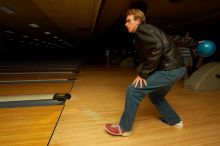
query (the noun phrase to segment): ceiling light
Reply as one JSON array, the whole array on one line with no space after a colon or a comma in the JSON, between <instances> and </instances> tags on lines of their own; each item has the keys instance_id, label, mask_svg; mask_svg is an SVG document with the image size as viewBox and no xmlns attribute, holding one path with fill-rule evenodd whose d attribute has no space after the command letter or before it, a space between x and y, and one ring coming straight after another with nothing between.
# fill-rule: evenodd
<instances>
[{"instance_id":1,"label":"ceiling light","mask_svg":"<svg viewBox=\"0 0 220 146\"><path fill-rule=\"evenodd\" d=\"M15 15L16 13L8 8L4 6L0 6L0 11L1 11L7 14L11 15Z\"/></svg>"},{"instance_id":2,"label":"ceiling light","mask_svg":"<svg viewBox=\"0 0 220 146\"><path fill-rule=\"evenodd\" d=\"M52 37L55 39L56 39L59 37L57 36Z\"/></svg>"},{"instance_id":3,"label":"ceiling light","mask_svg":"<svg viewBox=\"0 0 220 146\"><path fill-rule=\"evenodd\" d=\"M15 32L8 30L4 32L9 33L11 34Z\"/></svg>"},{"instance_id":4,"label":"ceiling light","mask_svg":"<svg viewBox=\"0 0 220 146\"><path fill-rule=\"evenodd\" d=\"M39 39L34 39L35 41L39 41Z\"/></svg>"},{"instance_id":5,"label":"ceiling light","mask_svg":"<svg viewBox=\"0 0 220 146\"><path fill-rule=\"evenodd\" d=\"M35 28L40 27L39 25L35 24L29 24L30 26Z\"/></svg>"},{"instance_id":6,"label":"ceiling light","mask_svg":"<svg viewBox=\"0 0 220 146\"><path fill-rule=\"evenodd\" d=\"M21 36L24 38L29 38L29 36L25 35Z\"/></svg>"},{"instance_id":7,"label":"ceiling light","mask_svg":"<svg viewBox=\"0 0 220 146\"><path fill-rule=\"evenodd\" d=\"M52 33L50 32L43 32L48 35Z\"/></svg>"},{"instance_id":8,"label":"ceiling light","mask_svg":"<svg viewBox=\"0 0 220 146\"><path fill-rule=\"evenodd\" d=\"M64 44L70 47L74 48L75 47L71 44L65 41L63 41Z\"/></svg>"}]
</instances>

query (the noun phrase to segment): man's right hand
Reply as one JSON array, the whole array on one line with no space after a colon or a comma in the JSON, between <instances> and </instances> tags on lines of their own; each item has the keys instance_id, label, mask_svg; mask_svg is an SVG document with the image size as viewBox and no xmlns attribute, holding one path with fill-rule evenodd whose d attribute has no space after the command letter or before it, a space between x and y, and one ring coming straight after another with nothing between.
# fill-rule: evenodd
<instances>
[{"instance_id":1,"label":"man's right hand","mask_svg":"<svg viewBox=\"0 0 220 146\"><path fill-rule=\"evenodd\" d=\"M133 82L132 85L134 85L135 89L137 86L139 82L140 84L140 88L142 88L143 82L146 87L147 85L147 84L146 80L142 78L138 75Z\"/></svg>"}]
</instances>

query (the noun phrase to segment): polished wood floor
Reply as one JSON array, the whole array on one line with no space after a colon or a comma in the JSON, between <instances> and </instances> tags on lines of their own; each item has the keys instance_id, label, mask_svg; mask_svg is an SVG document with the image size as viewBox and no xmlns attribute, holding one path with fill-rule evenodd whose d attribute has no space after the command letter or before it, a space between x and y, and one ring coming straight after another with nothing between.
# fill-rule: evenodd
<instances>
[{"instance_id":1,"label":"polished wood floor","mask_svg":"<svg viewBox=\"0 0 220 146\"><path fill-rule=\"evenodd\" d=\"M176 110L181 116L184 122L185 127L181 130L163 124L158 121L159 114L147 98L140 104L133 130L133 134L129 137L119 137L112 136L104 131L104 125L109 122L118 123L124 108L125 92L127 85L132 82L136 74L134 69L126 68L95 66L87 66L82 68L72 91L72 99L67 101L60 119L51 140L50 138L62 108L62 106L34 107L29 107L4 109L0 109L0 146L47 146L49 139L50 141L49 146L136 146L219 146L220 140L220 91L212 91L196 93L184 88L182 80L176 84L167 96L167 98Z\"/></svg>"},{"instance_id":2,"label":"polished wood floor","mask_svg":"<svg viewBox=\"0 0 220 146\"><path fill-rule=\"evenodd\" d=\"M0 145L3 146L46 146L49 142L51 136L54 130L55 126L63 107L63 105L56 105L51 106L43 106L29 107L7 108L0 108Z\"/></svg>"},{"instance_id":3,"label":"polished wood floor","mask_svg":"<svg viewBox=\"0 0 220 146\"><path fill-rule=\"evenodd\" d=\"M90 67L82 68L75 86L72 91L73 98L69 101L68 101L55 132L50 142L49 146L136 146L201 146L219 146L220 142L220 109L220 91L212 91L196 93L184 88L182 81L178 82L167 96L167 98L176 110L181 116L184 122L184 129L180 130L166 125L158 121L159 114L152 105L147 98L142 102L139 108L133 130L133 134L129 137L117 137L107 134L104 130L104 125L109 122L118 123L124 107L125 92L127 84L133 81L135 74L134 70L126 68L118 68L96 67L92 66Z\"/></svg>"}]
</instances>

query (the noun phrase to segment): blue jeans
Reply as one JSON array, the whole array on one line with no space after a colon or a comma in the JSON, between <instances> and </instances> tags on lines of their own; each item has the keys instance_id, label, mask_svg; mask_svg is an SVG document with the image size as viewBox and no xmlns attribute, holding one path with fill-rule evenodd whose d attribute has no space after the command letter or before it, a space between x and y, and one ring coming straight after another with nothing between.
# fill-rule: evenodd
<instances>
[{"instance_id":1,"label":"blue jeans","mask_svg":"<svg viewBox=\"0 0 220 146\"><path fill-rule=\"evenodd\" d=\"M169 104L164 97L168 92L171 88L173 84L177 81L182 78L186 70L185 67L182 67L177 69L166 71L156 71L147 78L147 86L142 86L142 88L138 87L135 88L133 85L129 85L127 89L126 96L125 108L119 124L124 131L130 131L132 128L133 123L135 119L136 114L139 104L143 99L145 95L149 95L150 100L155 106L157 108L161 115L166 121L169 125L174 125L180 122L181 120L180 118L174 110Z\"/></svg>"}]
</instances>

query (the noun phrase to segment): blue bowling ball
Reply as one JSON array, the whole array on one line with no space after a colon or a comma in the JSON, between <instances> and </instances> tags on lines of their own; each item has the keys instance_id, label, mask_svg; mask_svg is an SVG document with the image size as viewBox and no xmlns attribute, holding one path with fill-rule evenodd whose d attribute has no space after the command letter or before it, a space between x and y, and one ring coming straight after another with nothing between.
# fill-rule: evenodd
<instances>
[{"instance_id":1,"label":"blue bowling ball","mask_svg":"<svg viewBox=\"0 0 220 146\"><path fill-rule=\"evenodd\" d=\"M200 57L209 57L214 54L215 50L216 50L216 46L214 42L213 44L213 42L208 40L203 40L205 41L200 42L197 47L197 52Z\"/></svg>"}]
</instances>

